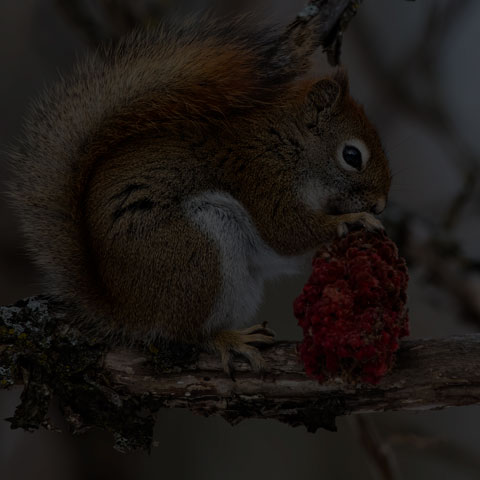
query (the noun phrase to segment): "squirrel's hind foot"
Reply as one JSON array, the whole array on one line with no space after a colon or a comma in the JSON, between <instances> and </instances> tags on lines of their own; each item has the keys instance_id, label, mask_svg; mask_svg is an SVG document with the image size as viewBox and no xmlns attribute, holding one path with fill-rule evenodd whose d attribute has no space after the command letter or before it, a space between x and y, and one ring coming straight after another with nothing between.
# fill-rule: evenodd
<instances>
[{"instance_id":1,"label":"squirrel's hind foot","mask_svg":"<svg viewBox=\"0 0 480 480\"><path fill-rule=\"evenodd\" d=\"M266 321L262 324L255 325L242 330L224 330L217 333L212 341L213 349L220 354L223 368L226 373L235 381L234 374L233 361L235 354L245 357L249 362L254 372L261 373L265 371L265 362L258 348L250 344L267 345L274 343L274 332L270 329L266 327Z\"/></svg>"}]
</instances>

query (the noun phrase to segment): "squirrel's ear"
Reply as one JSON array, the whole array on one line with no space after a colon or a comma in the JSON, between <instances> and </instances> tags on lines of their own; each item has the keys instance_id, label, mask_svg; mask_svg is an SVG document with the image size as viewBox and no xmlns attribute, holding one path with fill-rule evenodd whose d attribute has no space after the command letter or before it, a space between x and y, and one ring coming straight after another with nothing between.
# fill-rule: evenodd
<instances>
[{"instance_id":1,"label":"squirrel's ear","mask_svg":"<svg viewBox=\"0 0 480 480\"><path fill-rule=\"evenodd\" d=\"M348 93L349 88L347 75L345 69L339 69L333 76L324 78L315 83L308 94L308 102L313 104L317 111L329 110L335 107L335 106L342 97Z\"/></svg>"},{"instance_id":2,"label":"squirrel's ear","mask_svg":"<svg viewBox=\"0 0 480 480\"><path fill-rule=\"evenodd\" d=\"M333 109L340 98L341 92L340 86L336 81L331 78L324 78L315 83L307 95L307 103L314 111L319 112L327 111Z\"/></svg>"}]
</instances>

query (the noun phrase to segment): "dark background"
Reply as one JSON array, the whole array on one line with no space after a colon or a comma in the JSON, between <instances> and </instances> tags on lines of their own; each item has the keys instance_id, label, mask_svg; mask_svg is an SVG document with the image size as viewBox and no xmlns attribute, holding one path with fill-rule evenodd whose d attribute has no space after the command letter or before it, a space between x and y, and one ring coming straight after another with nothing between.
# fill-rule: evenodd
<instances>
[{"instance_id":1,"label":"dark background","mask_svg":"<svg viewBox=\"0 0 480 480\"><path fill-rule=\"evenodd\" d=\"M410 2L399 0L365 0L345 36L342 61L349 71L353 94L363 103L382 136L395 176L385 220L409 261L411 276L409 295L412 337L436 337L478 331L480 320L480 230L478 173L480 152L478 114L480 110L479 3L467 0ZM220 418L201 418L185 411L161 411L158 417L155 448L150 456L142 454L121 455L111 450L111 440L106 433L93 432L78 438L42 430L33 434L10 430L8 423L0 420L0 476L1 480L134 478L225 479L263 478L288 479L371 479L379 475L359 436L359 425L354 418L339 418L337 434L323 431L312 434L271 421L250 420L232 428ZM1 0L0 5L0 148L3 153L20 132L21 120L31 99L62 72L68 72L77 57L87 54L94 34L84 26L80 28L75 12L65 11L60 0ZM375 433L379 449L387 453L399 479L448 478L458 480L480 478L480 409L476 406L421 413L389 413L364 416ZM39 291L38 275L25 254L15 219L3 195L0 199L0 304L8 304ZM291 304L307 277L308 271L302 276L269 285L260 320L268 319L279 338L298 339L301 333L293 317ZM301 1L265 2L261 15L287 22L303 6ZM0 418L10 417L18 401L19 390L0 391ZM133 2L136 16L144 15L146 6L164 6L164 1ZM128 27L121 15L108 25L112 32ZM0 181L8 180L4 154L0 153ZM397 235L401 228L408 230L408 236ZM319 51L319 66L324 63Z\"/></svg>"}]
</instances>

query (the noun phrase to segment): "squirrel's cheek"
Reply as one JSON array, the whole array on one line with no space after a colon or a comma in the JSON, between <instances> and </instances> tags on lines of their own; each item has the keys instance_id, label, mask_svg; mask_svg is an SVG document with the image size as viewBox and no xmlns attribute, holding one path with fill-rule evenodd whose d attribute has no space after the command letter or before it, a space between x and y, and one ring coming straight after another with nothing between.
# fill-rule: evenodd
<instances>
[{"instance_id":1,"label":"squirrel's cheek","mask_svg":"<svg viewBox=\"0 0 480 480\"><path fill-rule=\"evenodd\" d=\"M335 192L330 188L326 187L319 179L311 178L304 182L302 182L298 189L300 199L308 207L316 211L327 211L332 200L335 196Z\"/></svg>"}]
</instances>

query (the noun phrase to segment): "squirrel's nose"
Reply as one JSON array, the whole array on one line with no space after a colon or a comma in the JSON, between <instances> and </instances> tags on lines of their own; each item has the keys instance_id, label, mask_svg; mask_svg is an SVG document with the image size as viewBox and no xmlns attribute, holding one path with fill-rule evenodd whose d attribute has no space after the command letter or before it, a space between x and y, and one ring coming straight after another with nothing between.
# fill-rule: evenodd
<instances>
[{"instance_id":1,"label":"squirrel's nose","mask_svg":"<svg viewBox=\"0 0 480 480\"><path fill-rule=\"evenodd\" d=\"M386 197L380 197L377 201L371 208L371 212L377 215L381 213L385 209L386 205Z\"/></svg>"}]
</instances>

